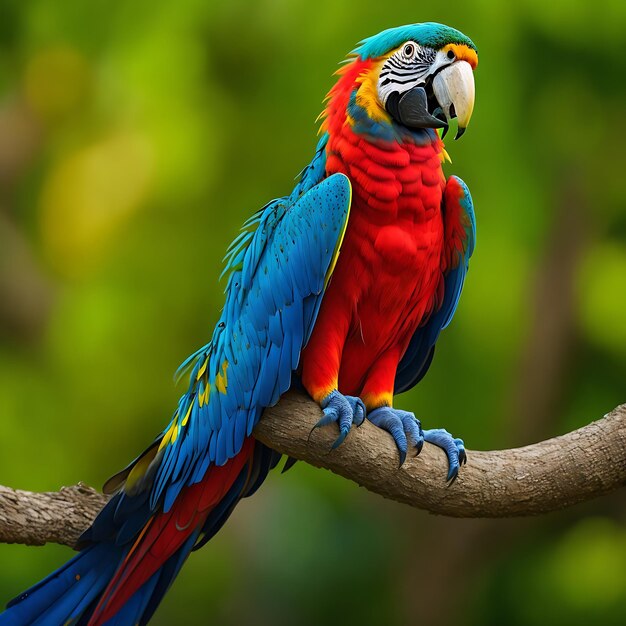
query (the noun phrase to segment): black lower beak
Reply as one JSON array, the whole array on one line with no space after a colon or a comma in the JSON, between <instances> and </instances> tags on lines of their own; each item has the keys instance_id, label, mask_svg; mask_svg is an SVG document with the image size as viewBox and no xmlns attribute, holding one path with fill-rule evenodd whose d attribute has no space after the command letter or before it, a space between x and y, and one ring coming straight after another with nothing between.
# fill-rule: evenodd
<instances>
[{"instance_id":1,"label":"black lower beak","mask_svg":"<svg viewBox=\"0 0 626 626\"><path fill-rule=\"evenodd\" d=\"M448 122L432 115L428 109L428 97L424 88L420 86L412 89L400 96L398 92L394 92L387 98L386 108L390 115L398 122L410 128L442 128L447 130L448 126Z\"/></svg>"}]
</instances>

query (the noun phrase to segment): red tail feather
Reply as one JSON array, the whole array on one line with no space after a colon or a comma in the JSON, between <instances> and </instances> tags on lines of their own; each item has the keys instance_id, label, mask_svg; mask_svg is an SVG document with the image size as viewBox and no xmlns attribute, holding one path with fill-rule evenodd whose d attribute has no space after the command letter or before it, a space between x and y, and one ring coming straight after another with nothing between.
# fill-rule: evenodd
<instances>
[{"instance_id":1,"label":"red tail feather","mask_svg":"<svg viewBox=\"0 0 626 626\"><path fill-rule=\"evenodd\" d=\"M226 494L251 456L254 449L254 439L247 438L239 454L221 467L212 466L202 481L181 491L172 508L166 513L160 512L148 522L105 590L89 622L89 626L100 626L113 617L131 597L183 544L206 520L210 512Z\"/></svg>"}]
</instances>

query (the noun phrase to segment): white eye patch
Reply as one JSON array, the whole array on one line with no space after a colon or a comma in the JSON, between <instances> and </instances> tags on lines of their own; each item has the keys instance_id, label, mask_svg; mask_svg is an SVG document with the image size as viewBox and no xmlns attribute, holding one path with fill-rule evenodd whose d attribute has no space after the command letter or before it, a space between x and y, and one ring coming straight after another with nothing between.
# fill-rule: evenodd
<instances>
[{"instance_id":1,"label":"white eye patch","mask_svg":"<svg viewBox=\"0 0 626 626\"><path fill-rule=\"evenodd\" d=\"M454 58L450 59L446 54L428 47L423 47L413 41L408 41L384 62L378 81L378 95L381 102L385 107L389 95L394 92L403 93L425 82L428 75L434 73L438 68L453 62Z\"/></svg>"}]
</instances>

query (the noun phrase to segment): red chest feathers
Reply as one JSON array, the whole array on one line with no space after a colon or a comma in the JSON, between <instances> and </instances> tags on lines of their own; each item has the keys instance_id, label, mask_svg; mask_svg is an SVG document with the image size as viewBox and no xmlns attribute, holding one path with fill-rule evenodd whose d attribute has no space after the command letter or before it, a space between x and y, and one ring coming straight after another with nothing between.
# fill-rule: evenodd
<instances>
[{"instance_id":1,"label":"red chest feathers","mask_svg":"<svg viewBox=\"0 0 626 626\"><path fill-rule=\"evenodd\" d=\"M352 180L353 196L350 219L336 270L330 287L341 288L352 295L359 318L359 332L379 334L382 325L396 337L410 326L412 331L432 309L441 281L441 258L443 247L443 227L441 204L445 181L441 167L440 145L434 142L423 146L392 144L374 145L347 129L328 145L327 173L343 172Z\"/></svg>"}]
</instances>

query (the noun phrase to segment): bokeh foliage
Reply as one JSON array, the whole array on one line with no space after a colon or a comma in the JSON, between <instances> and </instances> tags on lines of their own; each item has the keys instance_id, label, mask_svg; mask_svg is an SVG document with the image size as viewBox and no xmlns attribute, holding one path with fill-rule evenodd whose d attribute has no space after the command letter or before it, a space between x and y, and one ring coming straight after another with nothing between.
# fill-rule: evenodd
<instances>
[{"instance_id":1,"label":"bokeh foliage","mask_svg":"<svg viewBox=\"0 0 626 626\"><path fill-rule=\"evenodd\" d=\"M443 425L461 435L472 449L518 445L582 425L626 399L626 157L621 130L626 111L625 5L617 0L597 2L473 0L456 4L260 0L206 1L2 0L0 10L0 484L43 491L81 480L98 485L142 449L167 421L178 395L170 380L176 364L208 338L221 304L220 259L244 218L271 198L289 192L295 175L313 154L317 115L337 64L359 39L389 26L423 20L443 21L471 35L480 50L475 117L463 141L447 145L454 163L446 169L463 177L472 189L478 218L478 245L456 320L442 337L433 368L423 383L399 401L429 425ZM272 476L257 497L241 505L224 532L190 560L155 618L154 624L501 624L622 624L626 608L626 508L621 494L540 519L496 522L443 520L381 500L330 474L299 464L285 476ZM68 549L1 545L0 601L10 598L71 555Z\"/></svg>"}]
</instances>

